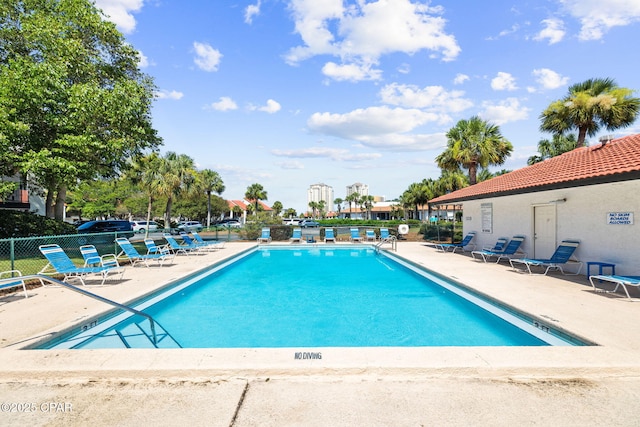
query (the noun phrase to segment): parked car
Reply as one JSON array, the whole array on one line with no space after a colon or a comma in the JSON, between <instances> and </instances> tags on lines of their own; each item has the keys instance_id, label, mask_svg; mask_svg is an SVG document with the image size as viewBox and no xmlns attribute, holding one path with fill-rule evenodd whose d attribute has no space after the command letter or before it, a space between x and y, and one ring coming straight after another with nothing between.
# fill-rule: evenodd
<instances>
[{"instance_id":1,"label":"parked car","mask_svg":"<svg viewBox=\"0 0 640 427\"><path fill-rule=\"evenodd\" d=\"M118 237L131 238L134 234L132 224L126 220L95 220L84 223L77 228L78 235L79 234L110 233L118 232ZM78 239L78 244L83 245L90 243L96 243L111 242L115 239L111 236L106 237L101 235L100 238L90 238L82 237Z\"/></svg>"},{"instance_id":2,"label":"parked car","mask_svg":"<svg viewBox=\"0 0 640 427\"><path fill-rule=\"evenodd\" d=\"M320 225L317 221L309 220L303 220L299 225L300 227L305 228L319 227Z\"/></svg>"},{"instance_id":3,"label":"parked car","mask_svg":"<svg viewBox=\"0 0 640 427\"><path fill-rule=\"evenodd\" d=\"M294 226L298 226L302 220L299 218L287 218L283 219L283 224L286 225Z\"/></svg>"},{"instance_id":4,"label":"parked car","mask_svg":"<svg viewBox=\"0 0 640 427\"><path fill-rule=\"evenodd\" d=\"M187 221L183 222L179 222L177 229L180 231L194 231L198 232L202 231L204 227L203 226L200 222L196 221Z\"/></svg>"},{"instance_id":5,"label":"parked car","mask_svg":"<svg viewBox=\"0 0 640 427\"><path fill-rule=\"evenodd\" d=\"M230 228L241 228L242 224L236 219L230 219L228 220L223 220L217 224L216 225L217 227Z\"/></svg>"},{"instance_id":6,"label":"parked car","mask_svg":"<svg viewBox=\"0 0 640 427\"><path fill-rule=\"evenodd\" d=\"M151 231L155 231L159 228L159 224L157 222L153 221L133 221L131 222L134 233L135 232L143 233L147 230Z\"/></svg>"}]
</instances>

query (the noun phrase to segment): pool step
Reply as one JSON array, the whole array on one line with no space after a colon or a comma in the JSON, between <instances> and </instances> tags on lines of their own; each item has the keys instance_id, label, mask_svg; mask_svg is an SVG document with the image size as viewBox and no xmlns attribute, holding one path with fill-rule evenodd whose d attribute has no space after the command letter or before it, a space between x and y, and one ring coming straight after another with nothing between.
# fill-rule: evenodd
<instances>
[{"instance_id":1,"label":"pool step","mask_svg":"<svg viewBox=\"0 0 640 427\"><path fill-rule=\"evenodd\" d=\"M130 324L122 328L115 331L126 348L180 348L181 346L157 323L155 323L156 343L153 343L152 334L149 322L144 321Z\"/></svg>"}]
</instances>

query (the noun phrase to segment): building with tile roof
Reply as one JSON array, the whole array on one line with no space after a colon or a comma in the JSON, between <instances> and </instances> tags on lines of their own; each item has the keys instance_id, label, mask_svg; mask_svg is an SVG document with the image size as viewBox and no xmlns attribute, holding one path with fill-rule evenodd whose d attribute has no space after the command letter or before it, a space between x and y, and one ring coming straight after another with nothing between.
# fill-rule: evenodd
<instances>
[{"instance_id":1,"label":"building with tile roof","mask_svg":"<svg viewBox=\"0 0 640 427\"><path fill-rule=\"evenodd\" d=\"M640 274L640 266L637 262L637 251L640 244L640 230L635 217L640 211L640 133L603 142L593 146L579 148L569 152L431 200L429 204L435 209L442 204L456 204L462 207L464 232L477 231L477 246L490 245L500 236L527 235L524 246L528 257L544 258L551 255L561 241L570 238L582 240L576 256L587 261L605 261L616 264L618 273Z\"/></svg>"}]
</instances>

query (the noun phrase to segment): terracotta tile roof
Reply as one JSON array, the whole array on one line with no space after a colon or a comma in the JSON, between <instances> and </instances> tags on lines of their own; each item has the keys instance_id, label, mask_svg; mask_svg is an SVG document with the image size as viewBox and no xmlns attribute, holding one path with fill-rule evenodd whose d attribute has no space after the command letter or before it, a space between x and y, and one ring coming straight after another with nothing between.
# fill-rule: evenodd
<instances>
[{"instance_id":1,"label":"terracotta tile roof","mask_svg":"<svg viewBox=\"0 0 640 427\"><path fill-rule=\"evenodd\" d=\"M234 205L240 207L243 211L247 210L247 205L251 203L251 204L254 202L250 202L246 200L227 200L227 203L229 207L229 209L233 209ZM258 201L259 205L263 208L264 211L272 211L272 208L263 202L262 201Z\"/></svg>"},{"instance_id":2,"label":"terracotta tile roof","mask_svg":"<svg viewBox=\"0 0 640 427\"><path fill-rule=\"evenodd\" d=\"M640 133L612 140L604 145L600 144L588 147L582 147L535 164L456 191L429 201L430 204L443 203L539 191L556 188L564 188L599 183L635 179L640 179Z\"/></svg>"}]
</instances>

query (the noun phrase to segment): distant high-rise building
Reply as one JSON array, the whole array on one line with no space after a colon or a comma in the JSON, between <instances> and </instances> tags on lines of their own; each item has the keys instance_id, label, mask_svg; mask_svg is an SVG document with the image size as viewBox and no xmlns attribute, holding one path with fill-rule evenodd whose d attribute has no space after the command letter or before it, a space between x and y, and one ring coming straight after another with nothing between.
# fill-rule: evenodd
<instances>
[{"instance_id":1,"label":"distant high-rise building","mask_svg":"<svg viewBox=\"0 0 640 427\"><path fill-rule=\"evenodd\" d=\"M334 199L334 191L332 187L322 183L311 185L308 190L307 205L311 202L317 202L324 201L324 211L326 212L333 211L334 207L333 201Z\"/></svg>"},{"instance_id":2,"label":"distant high-rise building","mask_svg":"<svg viewBox=\"0 0 640 427\"><path fill-rule=\"evenodd\" d=\"M368 185L360 183L355 183L346 187L346 196L348 196L354 193L356 193L360 195L360 196L364 196L369 195L369 190Z\"/></svg>"}]
</instances>

